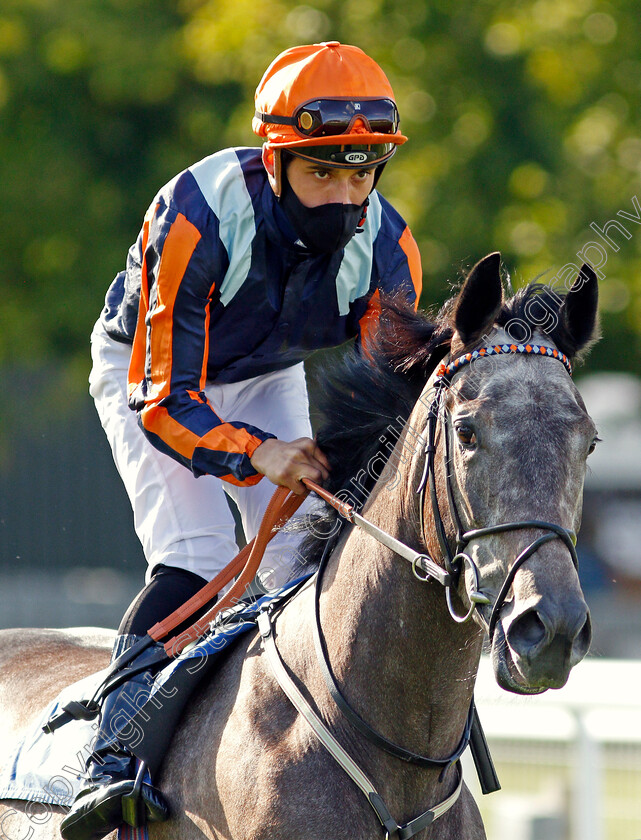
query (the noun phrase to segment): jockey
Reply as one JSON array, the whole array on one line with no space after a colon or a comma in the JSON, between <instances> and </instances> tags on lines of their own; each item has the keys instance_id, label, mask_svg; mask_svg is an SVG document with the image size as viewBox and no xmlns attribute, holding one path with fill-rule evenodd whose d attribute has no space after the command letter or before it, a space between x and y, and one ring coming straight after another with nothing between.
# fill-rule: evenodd
<instances>
[{"instance_id":1,"label":"jockey","mask_svg":"<svg viewBox=\"0 0 641 840\"><path fill-rule=\"evenodd\" d=\"M272 62L256 90L253 131L265 141L262 148L232 148L213 154L179 174L155 196L126 264L107 292L105 306L93 332L90 389L133 508L135 527L149 564L146 584L127 611L119 627L114 659L206 584L237 554L234 519L226 497L236 502L247 540L253 539L276 484L303 494L302 477L323 482L330 464L313 440L303 362L310 353L354 339L365 348L377 326L383 294L401 292L416 306L422 285L418 248L405 222L375 188L385 165L406 138L401 132L393 91L382 69L357 47L331 42L288 49ZM101 710L101 724L88 767L89 779L61 826L65 840L101 838L123 822L122 796L133 792L140 797L138 812L150 821L167 819L169 809L161 793L149 783L134 787L134 760L115 724L149 677L144 671L108 695ZM279 534L270 544L261 568L265 585L278 586L293 574L298 536Z\"/></svg>"}]
</instances>

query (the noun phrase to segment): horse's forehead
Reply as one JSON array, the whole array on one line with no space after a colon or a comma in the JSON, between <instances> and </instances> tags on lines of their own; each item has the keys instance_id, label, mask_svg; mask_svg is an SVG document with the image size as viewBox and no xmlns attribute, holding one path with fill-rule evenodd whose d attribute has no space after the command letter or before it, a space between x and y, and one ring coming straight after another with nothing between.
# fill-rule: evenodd
<instances>
[{"instance_id":1,"label":"horse's forehead","mask_svg":"<svg viewBox=\"0 0 641 840\"><path fill-rule=\"evenodd\" d=\"M576 389L561 363L553 359L541 359L518 356L497 360L487 377L479 381L479 398L489 405L500 403L520 403L524 401L555 405L559 402L577 404Z\"/></svg>"},{"instance_id":2,"label":"horse's forehead","mask_svg":"<svg viewBox=\"0 0 641 840\"><path fill-rule=\"evenodd\" d=\"M518 407L528 406L542 408L555 414L571 413L575 415L582 410L578 398L578 392L561 363L553 359L515 356L497 360L489 374L478 382L478 397L481 403L487 410L498 413L507 406Z\"/></svg>"}]
</instances>

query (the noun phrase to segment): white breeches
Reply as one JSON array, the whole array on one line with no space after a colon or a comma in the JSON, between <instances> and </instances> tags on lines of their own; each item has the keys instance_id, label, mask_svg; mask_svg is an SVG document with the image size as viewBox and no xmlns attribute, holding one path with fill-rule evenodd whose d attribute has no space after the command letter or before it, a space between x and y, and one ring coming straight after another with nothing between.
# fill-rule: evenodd
<instances>
[{"instance_id":1,"label":"white breeches","mask_svg":"<svg viewBox=\"0 0 641 840\"><path fill-rule=\"evenodd\" d=\"M93 368L90 377L90 391L109 442L118 471L123 481L133 508L134 526L149 565L147 580L158 563L187 569L210 581L238 552L235 536L235 523L226 495L233 499L239 510L246 539L251 540L257 533L263 513L276 488L266 477L252 487L238 487L208 474L197 478L184 466L154 448L138 426L136 414L127 405L127 376L131 349L129 345L113 341L98 322L92 334ZM236 383L208 385L206 394L217 414L225 419L243 421L274 434L283 442L312 436L304 368L302 363L287 369ZM296 550L304 532L277 534L269 545L260 568L261 581L269 590L283 584L295 566ZM298 513L310 509L308 499Z\"/></svg>"}]
</instances>

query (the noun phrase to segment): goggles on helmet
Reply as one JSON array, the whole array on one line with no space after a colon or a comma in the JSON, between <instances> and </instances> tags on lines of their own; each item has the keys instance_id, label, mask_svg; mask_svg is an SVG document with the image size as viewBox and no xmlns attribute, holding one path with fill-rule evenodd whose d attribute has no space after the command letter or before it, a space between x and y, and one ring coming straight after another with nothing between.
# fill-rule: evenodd
<instances>
[{"instance_id":1,"label":"goggles on helmet","mask_svg":"<svg viewBox=\"0 0 641 840\"><path fill-rule=\"evenodd\" d=\"M315 99L298 106L291 117L279 116L256 111L256 116L261 122L293 126L296 132L304 137L311 138L336 136L349 133L357 120L362 120L366 127L371 133L384 134L396 134L400 124L398 110L393 100L386 98L345 99L334 98L332 99Z\"/></svg>"}]
</instances>

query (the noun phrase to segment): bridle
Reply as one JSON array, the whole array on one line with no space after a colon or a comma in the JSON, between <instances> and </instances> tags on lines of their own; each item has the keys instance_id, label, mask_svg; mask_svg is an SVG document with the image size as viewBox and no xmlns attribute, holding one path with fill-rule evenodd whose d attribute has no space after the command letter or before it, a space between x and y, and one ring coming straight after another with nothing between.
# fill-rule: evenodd
<instances>
[{"instance_id":1,"label":"bridle","mask_svg":"<svg viewBox=\"0 0 641 840\"><path fill-rule=\"evenodd\" d=\"M479 570L474 561L465 550L471 541L491 535L525 529L535 529L547 531L527 546L517 557L508 572L492 607L489 622L479 609L479 616L492 641L498 618L519 568L547 542L560 538L568 549L574 566L578 569L575 532L560 525L540 520L527 520L498 524L469 530L465 530L455 499L451 450L450 428L447 422L444 398L455 376L462 368L489 356L512 354L539 355L557 359L562 362L571 377L572 370L568 357L554 347L531 344L503 344L483 347L440 365L433 380L427 386L433 393L428 414L425 435L427 440L424 451L425 457L422 477L418 487L421 533L425 533L423 520L428 486L434 524L439 545L449 580L445 586L448 609L453 619L459 623L467 622L478 607L491 604L490 598L479 589ZM455 548L450 545L437 497L435 463L436 447L436 434L440 423L444 443L444 470L449 514L456 531ZM452 604L451 589L457 587L461 573L465 567L471 571L474 582L467 592L470 604L466 615L457 614ZM420 401L427 402L425 391ZM430 580L429 573L422 579Z\"/></svg>"},{"instance_id":2,"label":"bridle","mask_svg":"<svg viewBox=\"0 0 641 840\"><path fill-rule=\"evenodd\" d=\"M512 354L545 356L562 362L568 374L572 376L572 366L567 356L554 347L536 344L496 344L482 347L439 365L435 377L429 380L418 401L430 405L424 434L420 437L425 440L423 473L416 491L418 495L420 530L423 539L425 532L424 513L428 487L434 524L444 566L440 566L426 552L418 552L385 532L357 512L354 507L308 479L303 479L303 483L338 511L343 518L365 531L412 564L412 572L421 581L435 580L445 588L446 600L451 617L459 624L468 621L478 607L490 605L491 600L480 588L480 574L476 563L465 551L470 542L491 535L526 529L548 531L529 544L515 559L504 580L492 608L489 621L478 611L481 621L492 639L499 616L519 568L547 542L559 538L568 549L574 566L578 569L575 532L558 524L540 520L526 520L504 523L466 530L455 501L450 435L444 403L445 394L452 385L453 378L463 368L486 357ZM456 530L454 549L450 544L437 497L435 462L437 430L440 424L444 441L443 463L449 515ZM466 615L458 615L452 602L452 590L458 587L461 573L465 567L471 572L474 584L466 589L470 605Z\"/></svg>"}]
</instances>

